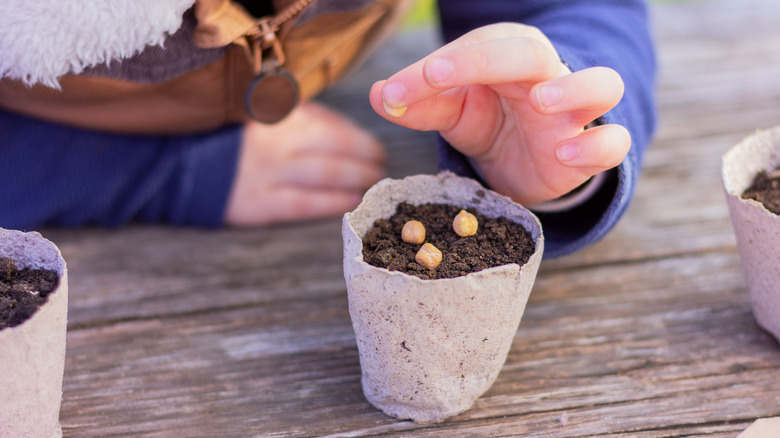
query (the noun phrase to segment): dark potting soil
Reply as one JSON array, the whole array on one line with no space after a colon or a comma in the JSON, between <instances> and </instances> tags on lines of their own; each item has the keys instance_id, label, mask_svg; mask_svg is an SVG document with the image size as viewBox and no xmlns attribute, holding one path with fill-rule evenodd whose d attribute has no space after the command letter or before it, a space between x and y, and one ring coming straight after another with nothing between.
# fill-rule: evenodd
<instances>
[{"instance_id":1,"label":"dark potting soil","mask_svg":"<svg viewBox=\"0 0 780 438\"><path fill-rule=\"evenodd\" d=\"M497 266L515 263L521 266L526 263L535 250L535 244L531 235L522 225L512 222L506 218L488 218L477 213L472 209L465 209L476 216L479 226L475 236L460 237L453 230L453 220L460 211L460 207L444 204L428 204L417 206L402 202L390 219L378 219L363 239L363 255L366 262L374 266L400 271L425 279L453 278ZM410 220L418 220L425 226L426 232L425 242L433 243L443 254L442 262L436 269L428 270L415 261L415 255L422 245L406 243L401 238L401 231L405 223Z\"/></svg>"},{"instance_id":2,"label":"dark potting soil","mask_svg":"<svg viewBox=\"0 0 780 438\"><path fill-rule=\"evenodd\" d=\"M34 269L28 268L18 269L12 259L5 257L0 257L0 330L5 328L18 326L32 316L38 308L46 302L50 293L58 287L59 277L56 271L44 269Z\"/></svg>"},{"instance_id":3,"label":"dark potting soil","mask_svg":"<svg viewBox=\"0 0 780 438\"><path fill-rule=\"evenodd\" d=\"M763 204L766 209L776 214L780 215L780 171L776 170L770 174L765 171L758 173L750 185L741 196L745 199L753 199Z\"/></svg>"}]
</instances>

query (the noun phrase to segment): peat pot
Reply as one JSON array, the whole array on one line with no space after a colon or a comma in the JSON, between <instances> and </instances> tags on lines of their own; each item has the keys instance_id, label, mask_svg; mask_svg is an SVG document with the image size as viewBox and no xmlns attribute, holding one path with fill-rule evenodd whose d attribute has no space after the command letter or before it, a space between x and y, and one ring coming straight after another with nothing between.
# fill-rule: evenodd
<instances>
[{"instance_id":1,"label":"peat pot","mask_svg":"<svg viewBox=\"0 0 780 438\"><path fill-rule=\"evenodd\" d=\"M544 242L540 223L531 212L506 197L485 189L473 180L445 172L437 175L419 175L398 180L384 179L369 190L358 207L344 216L342 232L344 240L344 269L348 292L349 308L360 357L363 393L370 403L391 416L411 419L419 423L438 422L469 409L475 400L491 387L503 366L522 317L541 260ZM372 266L362 260L362 238L378 218L388 218L395 213L397 205L404 201L417 205L428 203L448 203L464 208L474 207L480 214L493 218L503 216L522 225L531 233L537 249L525 265L507 264L455 278L431 280Z\"/></svg>"},{"instance_id":2,"label":"peat pot","mask_svg":"<svg viewBox=\"0 0 780 438\"><path fill-rule=\"evenodd\" d=\"M768 210L759 201L742 199L741 194L748 188L755 177L762 170L769 172L780 166L780 125L770 130L759 132L745 139L730 149L722 158L722 181L727 201L731 222L736 238L744 275L748 285L752 309L757 322L780 340L780 217Z\"/></svg>"},{"instance_id":3,"label":"peat pot","mask_svg":"<svg viewBox=\"0 0 780 438\"><path fill-rule=\"evenodd\" d=\"M18 268L42 268L54 270L59 274L59 285L48 297L47 301L28 319L19 325L0 330L0 437L33 437L38 438L61 437L62 433L59 422L65 355L68 293L66 265L57 247L38 233L26 233L0 228L0 257L11 257Z\"/></svg>"}]
</instances>

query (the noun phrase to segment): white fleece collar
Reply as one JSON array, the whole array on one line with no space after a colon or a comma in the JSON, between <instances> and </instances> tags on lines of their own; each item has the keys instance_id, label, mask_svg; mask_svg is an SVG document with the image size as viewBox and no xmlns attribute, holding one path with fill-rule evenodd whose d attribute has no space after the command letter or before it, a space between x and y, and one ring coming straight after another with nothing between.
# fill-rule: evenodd
<instances>
[{"instance_id":1,"label":"white fleece collar","mask_svg":"<svg viewBox=\"0 0 780 438\"><path fill-rule=\"evenodd\" d=\"M0 78L6 77L20 80L29 85L39 83L59 89L59 78L67 73L78 74L86 67L130 57L144 49L148 45L160 45L167 35L175 32L181 25L183 13L194 4L194 0L0 0Z\"/></svg>"}]
</instances>

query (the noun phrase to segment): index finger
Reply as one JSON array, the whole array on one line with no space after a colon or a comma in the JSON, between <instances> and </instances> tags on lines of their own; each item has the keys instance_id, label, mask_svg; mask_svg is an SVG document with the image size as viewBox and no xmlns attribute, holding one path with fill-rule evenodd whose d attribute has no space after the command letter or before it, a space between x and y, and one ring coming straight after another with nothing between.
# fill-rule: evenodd
<instances>
[{"instance_id":1,"label":"index finger","mask_svg":"<svg viewBox=\"0 0 780 438\"><path fill-rule=\"evenodd\" d=\"M475 84L498 84L528 82L532 84L554 78L568 73L568 69L563 65L554 49L548 43L529 37L514 37L489 40L475 43L469 42L452 43L400 71L389 78L382 88L382 101L391 108L403 108L448 89Z\"/></svg>"}]
</instances>

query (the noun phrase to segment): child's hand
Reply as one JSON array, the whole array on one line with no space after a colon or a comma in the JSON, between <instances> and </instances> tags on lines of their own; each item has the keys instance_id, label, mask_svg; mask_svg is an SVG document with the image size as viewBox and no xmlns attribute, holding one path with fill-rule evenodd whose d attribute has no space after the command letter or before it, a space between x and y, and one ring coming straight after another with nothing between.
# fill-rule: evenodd
<instances>
[{"instance_id":1,"label":"child's hand","mask_svg":"<svg viewBox=\"0 0 780 438\"><path fill-rule=\"evenodd\" d=\"M615 71L600 66L573 73L563 64L549 40L537 28L511 23L501 23L476 29L372 87L370 97L372 107L387 120L414 129L439 131L448 143L475 161L488 184L494 189L511 197L518 202L529 205L556 198L572 190L596 174L618 165L627 154L631 142L629 132L621 125L605 125L582 131L583 127L615 106L623 95L623 82Z\"/></svg>"},{"instance_id":2,"label":"child's hand","mask_svg":"<svg viewBox=\"0 0 780 438\"><path fill-rule=\"evenodd\" d=\"M302 104L284 120L274 125L265 125L252 121L245 124L238 167L225 215L226 224L238 226L253 226L281 222L288 222L341 215L357 206L365 190L385 176L383 166L385 157L384 148L373 135L342 115L321 105L312 102Z\"/></svg>"}]
</instances>

